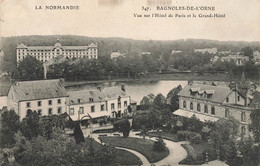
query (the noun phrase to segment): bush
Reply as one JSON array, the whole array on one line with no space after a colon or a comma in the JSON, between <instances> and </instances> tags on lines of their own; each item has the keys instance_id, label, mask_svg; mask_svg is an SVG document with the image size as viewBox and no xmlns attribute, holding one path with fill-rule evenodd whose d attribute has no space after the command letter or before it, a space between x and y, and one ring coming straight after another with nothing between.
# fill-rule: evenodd
<instances>
[{"instance_id":1,"label":"bush","mask_svg":"<svg viewBox=\"0 0 260 166\"><path fill-rule=\"evenodd\" d=\"M119 132L123 132L123 136L126 137L128 137L129 136L130 128L131 130L130 123L127 119L122 119L124 120L120 120L114 123L113 126L114 130L116 131L118 130Z\"/></svg>"},{"instance_id":2,"label":"bush","mask_svg":"<svg viewBox=\"0 0 260 166\"><path fill-rule=\"evenodd\" d=\"M165 151L166 147L165 149L165 144L162 139L162 137L159 137L155 143L154 141L153 149L154 151L161 152Z\"/></svg>"},{"instance_id":3,"label":"bush","mask_svg":"<svg viewBox=\"0 0 260 166\"><path fill-rule=\"evenodd\" d=\"M193 144L198 144L201 140L201 135L198 133L187 131L178 131L177 133L177 137L179 140L180 141L189 141Z\"/></svg>"}]
</instances>

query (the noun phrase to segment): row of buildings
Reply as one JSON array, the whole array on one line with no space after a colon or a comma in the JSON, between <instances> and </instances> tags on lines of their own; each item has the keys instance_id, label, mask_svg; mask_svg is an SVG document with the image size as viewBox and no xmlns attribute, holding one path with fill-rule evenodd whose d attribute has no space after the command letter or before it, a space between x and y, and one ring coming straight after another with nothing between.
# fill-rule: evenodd
<instances>
[{"instance_id":1,"label":"row of buildings","mask_svg":"<svg viewBox=\"0 0 260 166\"><path fill-rule=\"evenodd\" d=\"M129 95L125 91L124 87L110 87L87 90L77 91L73 91L67 92L67 91L59 80L41 80L37 81L23 81L12 84L9 90L6 95L0 97L0 106L1 108L5 107L9 110L15 110L22 120L27 115L27 111L30 110L37 111L39 115L43 116L66 113L75 121L80 120L83 116L87 116L89 115L93 118L105 117L104 116L113 118L116 117L120 117L124 115L128 115L128 106L130 105L131 99Z\"/></svg>"},{"instance_id":2,"label":"row of buildings","mask_svg":"<svg viewBox=\"0 0 260 166\"><path fill-rule=\"evenodd\" d=\"M235 62L235 64L239 66L243 65L250 60L248 56L244 56L243 53L238 52L236 53L231 53L227 56L219 57L221 56L214 56L214 57L210 59L210 63L213 64L218 61L227 62L231 62L231 61ZM252 56L252 60L256 65L260 64L260 55L259 51L254 51Z\"/></svg>"},{"instance_id":3,"label":"row of buildings","mask_svg":"<svg viewBox=\"0 0 260 166\"><path fill-rule=\"evenodd\" d=\"M255 92L255 86L247 87L246 91L240 90L236 87L230 87L210 85L198 84L190 83L185 87L178 93L179 99L179 109L172 114L189 118L194 115L202 121L202 122L211 121L215 122L221 118L229 119L229 117L234 117L234 119L238 120L240 124L240 134L245 135L250 135L250 122L251 124L250 115L252 110L260 107L260 92Z\"/></svg>"},{"instance_id":4,"label":"row of buildings","mask_svg":"<svg viewBox=\"0 0 260 166\"><path fill-rule=\"evenodd\" d=\"M42 62L46 62L51 59L53 59L59 56L62 56L66 58L82 58L84 57L90 59L98 59L98 49L97 44L91 43L90 45L84 46L62 46L58 39L57 42L54 46L27 46L22 43L20 44L16 47L16 55L17 63L18 63L24 59L25 57L29 55L34 57L38 60Z\"/></svg>"}]
</instances>

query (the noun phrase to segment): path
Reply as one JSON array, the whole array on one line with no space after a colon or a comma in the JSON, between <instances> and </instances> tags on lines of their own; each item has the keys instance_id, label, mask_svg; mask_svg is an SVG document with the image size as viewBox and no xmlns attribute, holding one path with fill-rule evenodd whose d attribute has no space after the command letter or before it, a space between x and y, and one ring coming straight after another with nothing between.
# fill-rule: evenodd
<instances>
[{"instance_id":1,"label":"path","mask_svg":"<svg viewBox=\"0 0 260 166\"><path fill-rule=\"evenodd\" d=\"M179 165L178 163L184 159L187 155L187 154L186 150L180 145L185 143L187 142L175 142L164 139L162 140L165 142L166 146L169 150L169 155L165 158L155 163L154 162L155 166L188 166L186 165ZM126 150L134 154L138 157L139 157L142 162L144 166L149 166L151 165L145 156L144 156L138 152L134 151L134 150L118 147L115 148L120 149ZM202 165L203 166L226 166L226 164L225 163L221 161L216 160ZM106 136L115 136L112 134L119 134L118 132L113 132L115 133L108 133L96 134L92 134L92 138L96 140L97 142L101 143L99 139L98 140L99 135L106 134L108 135ZM128 137L143 138L138 135L135 135L140 132L130 132ZM152 138L146 137L146 139L151 140L156 140L156 138ZM122 135L122 134L119 135L123 136ZM193 165L188 165L191 166Z\"/></svg>"},{"instance_id":2,"label":"path","mask_svg":"<svg viewBox=\"0 0 260 166\"><path fill-rule=\"evenodd\" d=\"M145 165L149 166L150 164L146 157L144 156L140 153L136 151L130 149L118 147L115 148L120 149L128 151L134 154L135 155L142 161L143 165L147 166ZM92 134L91 137L96 141L99 143L101 143L101 142L98 138L100 134ZM106 132L107 136L113 136L113 134L107 133Z\"/></svg>"},{"instance_id":3,"label":"path","mask_svg":"<svg viewBox=\"0 0 260 166\"><path fill-rule=\"evenodd\" d=\"M175 142L164 139L163 140L166 145L166 146L169 150L169 155L165 158L153 164L157 165L156 166L169 165L176 166L174 165L179 165L178 163L182 160L187 156L187 153L185 149L181 146L182 142ZM140 136L136 135L136 134L140 132L130 132L130 135L128 136L132 137L141 138ZM157 138L152 138L146 137L146 139L150 139L155 141L156 139Z\"/></svg>"}]
</instances>

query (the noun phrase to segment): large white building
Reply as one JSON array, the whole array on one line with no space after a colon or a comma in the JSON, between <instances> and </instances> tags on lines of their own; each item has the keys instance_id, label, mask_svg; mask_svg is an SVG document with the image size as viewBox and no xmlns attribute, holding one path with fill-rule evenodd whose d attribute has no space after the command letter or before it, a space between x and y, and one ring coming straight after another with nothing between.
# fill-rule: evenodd
<instances>
[{"instance_id":1,"label":"large white building","mask_svg":"<svg viewBox=\"0 0 260 166\"><path fill-rule=\"evenodd\" d=\"M124 87L107 87L103 89L100 88L88 90L74 91L67 92L67 91L63 86L59 79L54 80L49 80L27 81L16 82L11 85L10 89L2 89L0 95L0 109L6 106L8 110L14 110L19 115L21 120L26 117L28 111L30 110L38 112L39 115L44 116L66 113L75 121L81 120L82 117L87 115L93 118L99 118L104 116L113 118L120 117L124 115L128 115L128 107L130 104L131 98L125 91Z\"/></svg>"},{"instance_id":2,"label":"large white building","mask_svg":"<svg viewBox=\"0 0 260 166\"><path fill-rule=\"evenodd\" d=\"M178 95L179 97L179 109L174 112L175 115L177 115L190 118L193 114L202 121L216 121L220 118L227 118L227 119L231 116L240 122L240 134L244 135L248 135L250 130L250 115L252 108L248 102L245 96L235 89L231 89L228 87L217 86L198 84L189 84L181 90Z\"/></svg>"},{"instance_id":3,"label":"large white building","mask_svg":"<svg viewBox=\"0 0 260 166\"><path fill-rule=\"evenodd\" d=\"M63 56L67 58L81 58L85 57L89 59L97 59L98 57L98 48L96 44L92 43L90 45L86 46L62 46L60 42L58 40L57 43L53 46L27 46L22 43L17 46L16 49L16 53L17 63L18 63L24 59L25 57L29 55L34 57L38 60L42 62L45 62L51 59L55 58L59 56Z\"/></svg>"},{"instance_id":4,"label":"large white building","mask_svg":"<svg viewBox=\"0 0 260 166\"><path fill-rule=\"evenodd\" d=\"M15 110L22 120L27 114L27 110L37 111L39 115L46 115L61 114L67 111L67 106L66 102L68 97L67 91L60 82L59 80L41 80L37 81L23 81L14 83L10 88L7 98L7 106L8 110Z\"/></svg>"}]
</instances>

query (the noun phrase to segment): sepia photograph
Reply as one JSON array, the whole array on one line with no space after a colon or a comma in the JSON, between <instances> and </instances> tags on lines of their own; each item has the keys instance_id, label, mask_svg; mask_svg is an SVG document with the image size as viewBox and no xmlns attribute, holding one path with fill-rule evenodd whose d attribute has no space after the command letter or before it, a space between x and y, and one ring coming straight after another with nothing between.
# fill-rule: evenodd
<instances>
[{"instance_id":1,"label":"sepia photograph","mask_svg":"<svg viewBox=\"0 0 260 166\"><path fill-rule=\"evenodd\" d=\"M195 166L260 166L260 0L216 0L0 0L0 166Z\"/></svg>"}]
</instances>

